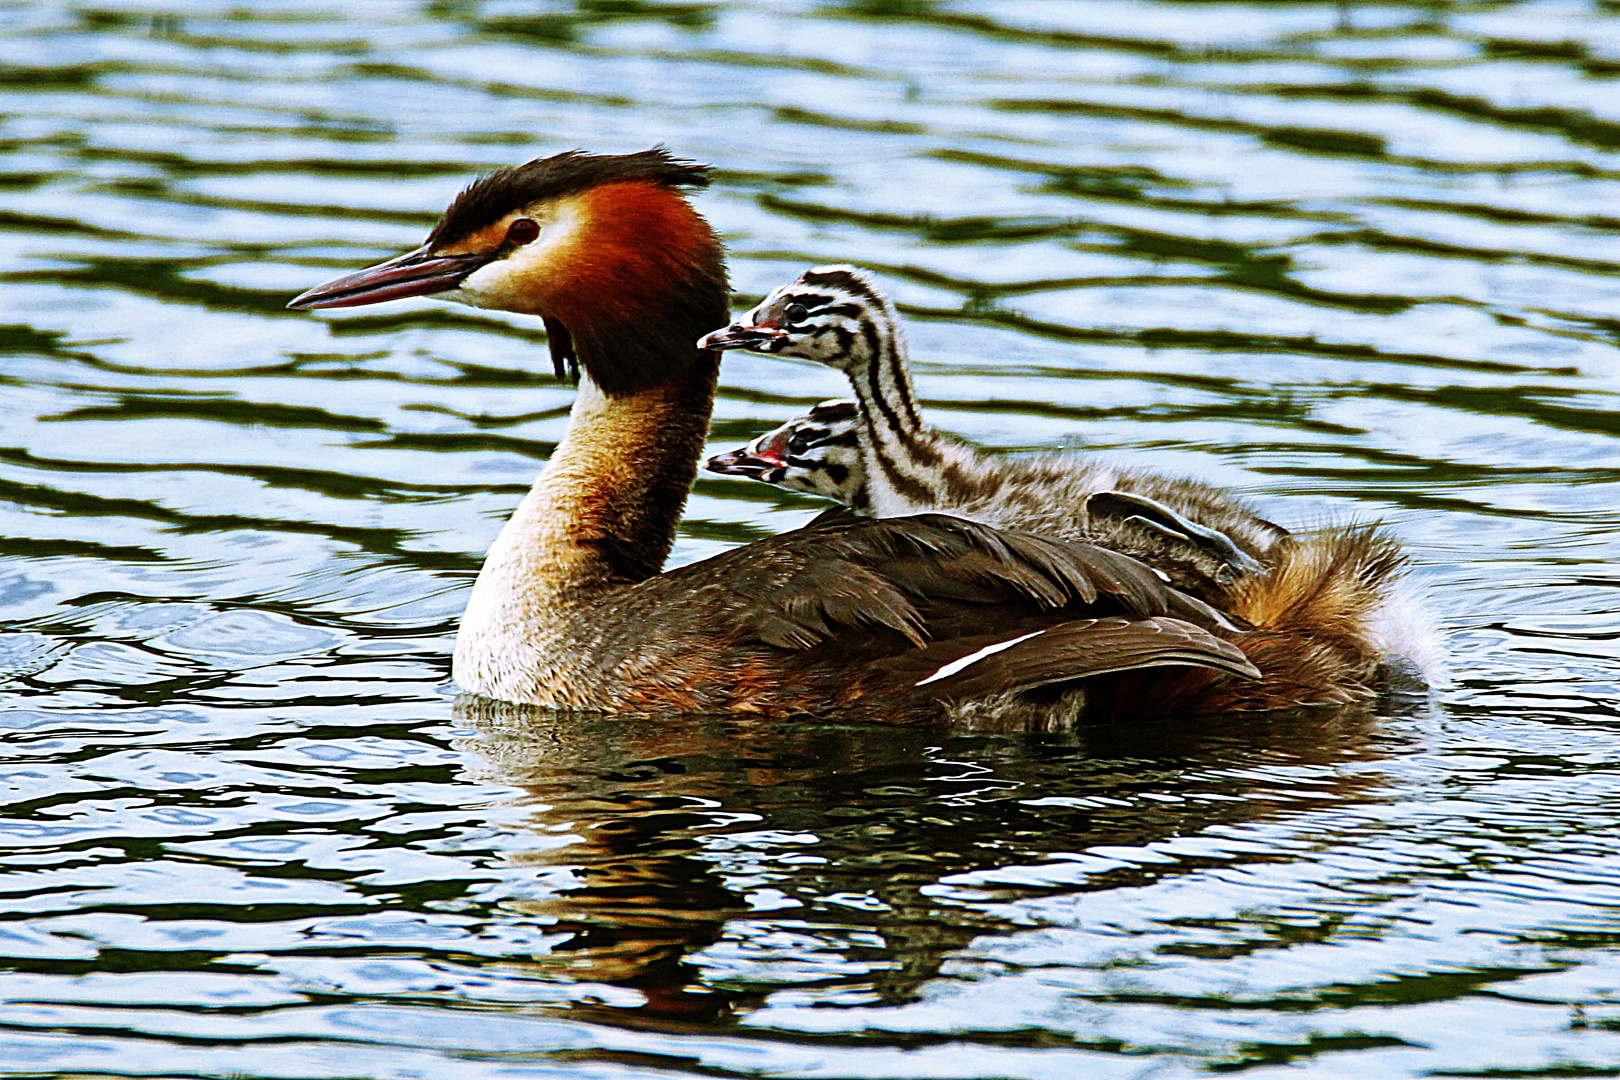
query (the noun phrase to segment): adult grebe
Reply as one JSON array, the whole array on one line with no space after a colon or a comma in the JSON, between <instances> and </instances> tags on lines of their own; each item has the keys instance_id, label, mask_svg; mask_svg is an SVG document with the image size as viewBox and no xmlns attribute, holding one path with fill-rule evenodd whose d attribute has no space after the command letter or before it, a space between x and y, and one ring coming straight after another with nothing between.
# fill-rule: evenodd
<instances>
[{"instance_id":1,"label":"adult grebe","mask_svg":"<svg viewBox=\"0 0 1620 1080\"><path fill-rule=\"evenodd\" d=\"M707 183L706 170L658 149L619 157L566 153L492 173L460 193L420 249L308 290L288 306L303 308L353 306L424 293L543 318L558 371L577 363L584 373L565 438L488 553L464 614L455 650L454 676L464 690L497 699L551 707L653 713L675 710L736 710L782 716L803 712L909 724L956 718L987 726L1054 727L1078 720L1226 709L1234 702L1280 704L1342 700L1356 689L1276 685L1270 698L1243 690L1259 673L1240 648L1253 637L1238 623L1168 585L1154 568L1106 548L1011 532L937 514L877 521L844 516L661 574L705 438L721 353L694 344L701 334L726 322L728 298L720 243L682 192Z\"/></svg>"}]
</instances>

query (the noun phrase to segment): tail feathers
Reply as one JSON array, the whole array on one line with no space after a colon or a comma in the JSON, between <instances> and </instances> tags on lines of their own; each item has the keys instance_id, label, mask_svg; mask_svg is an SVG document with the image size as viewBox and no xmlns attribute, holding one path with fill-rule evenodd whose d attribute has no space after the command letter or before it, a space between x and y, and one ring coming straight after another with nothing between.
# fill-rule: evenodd
<instances>
[{"instance_id":1,"label":"tail feathers","mask_svg":"<svg viewBox=\"0 0 1620 1080\"><path fill-rule=\"evenodd\" d=\"M1232 611L1255 628L1240 641L1244 653L1264 674L1263 680L1250 684L1231 684L1216 691L1210 704L1215 709L1264 709L1303 705L1340 704L1373 696L1379 666L1386 650L1380 634L1383 608L1393 600L1408 563L1395 538L1375 525L1330 528L1301 536L1280 550L1273 572L1248 580L1234 600Z\"/></svg>"},{"instance_id":2,"label":"tail feathers","mask_svg":"<svg viewBox=\"0 0 1620 1080\"><path fill-rule=\"evenodd\" d=\"M1279 552L1278 565L1271 573L1253 578L1234 600L1233 611L1259 629L1280 632L1311 632L1348 637L1365 637L1374 614L1389 597L1406 568L1406 558L1395 539L1375 524L1326 529L1317 533L1300 536Z\"/></svg>"},{"instance_id":3,"label":"tail feathers","mask_svg":"<svg viewBox=\"0 0 1620 1080\"><path fill-rule=\"evenodd\" d=\"M1382 624L1406 572L1406 558L1394 538L1376 526L1351 526L1300 535L1276 551L1273 571L1247 579L1234 599L1230 613L1246 627L1227 640L1175 616L1082 619L1017 634L942 642L910 654L905 675L920 691L949 702L1004 701L1002 712L1017 713L1014 703L1074 697L1090 720L1194 712L1202 714L1347 704L1377 696L1385 653ZM1081 680L1093 680L1083 695L1070 693Z\"/></svg>"}]
</instances>

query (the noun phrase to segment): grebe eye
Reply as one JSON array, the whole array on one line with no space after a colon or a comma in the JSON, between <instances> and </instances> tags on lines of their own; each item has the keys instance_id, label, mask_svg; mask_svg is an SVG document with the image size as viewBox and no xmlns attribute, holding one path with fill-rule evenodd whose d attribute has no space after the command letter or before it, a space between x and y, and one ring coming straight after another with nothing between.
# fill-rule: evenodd
<instances>
[{"instance_id":1,"label":"grebe eye","mask_svg":"<svg viewBox=\"0 0 1620 1080\"><path fill-rule=\"evenodd\" d=\"M509 225L506 239L509 243L520 246L526 245L536 239L541 231L539 225L531 219L525 218L518 218Z\"/></svg>"},{"instance_id":2,"label":"grebe eye","mask_svg":"<svg viewBox=\"0 0 1620 1080\"><path fill-rule=\"evenodd\" d=\"M784 311L784 318L788 325L793 326L802 324L810 316L807 309L803 304L795 303L788 304Z\"/></svg>"}]
</instances>

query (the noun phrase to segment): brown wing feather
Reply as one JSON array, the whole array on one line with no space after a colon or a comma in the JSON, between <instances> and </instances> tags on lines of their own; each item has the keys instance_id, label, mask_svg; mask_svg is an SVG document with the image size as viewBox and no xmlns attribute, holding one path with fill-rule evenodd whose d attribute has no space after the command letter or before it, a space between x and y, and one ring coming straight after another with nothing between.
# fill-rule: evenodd
<instances>
[{"instance_id":1,"label":"brown wing feather","mask_svg":"<svg viewBox=\"0 0 1620 1080\"><path fill-rule=\"evenodd\" d=\"M922 617L910 596L891 581L865 567L840 560L804 566L783 583L754 597L756 603L744 614L752 623L753 636L768 644L787 649L807 649L837 636L837 628L868 630L882 628L896 632L918 647L929 639Z\"/></svg>"},{"instance_id":2,"label":"brown wing feather","mask_svg":"<svg viewBox=\"0 0 1620 1080\"><path fill-rule=\"evenodd\" d=\"M1108 674L1160 666L1192 666L1209 668L1252 679L1261 674L1236 646L1192 625L1170 617L1159 616L1143 619L1112 617L1075 619L1023 635L989 635L973 639L957 639L902 656L892 663L897 674L919 674L915 686L943 700L953 701L1024 690Z\"/></svg>"},{"instance_id":3,"label":"brown wing feather","mask_svg":"<svg viewBox=\"0 0 1620 1080\"><path fill-rule=\"evenodd\" d=\"M1222 626L1218 613L1173 591L1143 563L1105 548L1009 532L939 514L875 520L841 516L818 522L794 535L795 556L770 573L746 575L732 584L742 602L739 614L744 635L782 648L806 649L841 636L840 630L890 630L918 646L935 636L929 615L947 613L956 605L996 605L1022 602L1030 613L1075 608L1077 614L1122 614L1142 618L1173 613L1191 622Z\"/></svg>"},{"instance_id":4,"label":"brown wing feather","mask_svg":"<svg viewBox=\"0 0 1620 1080\"><path fill-rule=\"evenodd\" d=\"M1066 694L1068 683L1104 674L1165 667L1163 679L1221 681L1255 672L1223 637L1239 634L1218 613L1174 590L1144 563L1104 548L1010 532L942 515L876 519L839 516L663 574L599 602L588 635L568 644L568 656L589 654L591 669L613 673L615 698L630 709L737 708L776 713L825 710L905 724L940 719L945 708L1055 684ZM923 685L916 684L987 646L1025 633L1038 636Z\"/></svg>"}]
</instances>

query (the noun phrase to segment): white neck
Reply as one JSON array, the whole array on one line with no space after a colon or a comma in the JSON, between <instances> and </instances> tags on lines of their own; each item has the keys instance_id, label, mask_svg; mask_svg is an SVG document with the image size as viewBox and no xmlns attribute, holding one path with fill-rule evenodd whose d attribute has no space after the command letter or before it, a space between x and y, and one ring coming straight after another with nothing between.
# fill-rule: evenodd
<instances>
[{"instance_id":1,"label":"white neck","mask_svg":"<svg viewBox=\"0 0 1620 1080\"><path fill-rule=\"evenodd\" d=\"M849 375L861 416L860 436L863 464L866 470L869 511L875 517L895 517L940 510L954 501L947 480L973 471L977 456L967 447L945 436L921 420L909 374L907 348L898 326L891 324L892 333L879 335L880 351L866 364L850 370Z\"/></svg>"}]
</instances>

